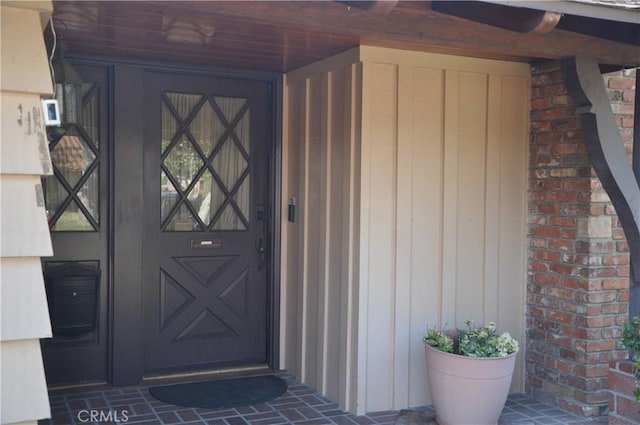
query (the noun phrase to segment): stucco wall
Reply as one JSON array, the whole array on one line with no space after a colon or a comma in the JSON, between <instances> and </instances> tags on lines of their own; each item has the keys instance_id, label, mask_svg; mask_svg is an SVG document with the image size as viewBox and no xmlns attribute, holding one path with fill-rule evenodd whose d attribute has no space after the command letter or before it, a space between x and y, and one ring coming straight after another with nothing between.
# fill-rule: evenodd
<instances>
[{"instance_id":1,"label":"stucco wall","mask_svg":"<svg viewBox=\"0 0 640 425\"><path fill-rule=\"evenodd\" d=\"M283 280L283 366L333 399L332 388L315 377L340 369L348 372L346 381L335 380L338 393L347 382L354 398L337 398L343 407L359 413L428 404L423 349L421 337L428 325L459 327L467 317L481 322L492 320L524 343L524 325L526 180L529 74L528 65L368 47L362 47L288 75L285 146L285 197L297 196L299 214L307 218L304 224L285 224L283 270L288 270ZM316 337L315 326L338 317L336 331L348 336L346 345L332 343L333 334L309 341L300 336L305 332ZM350 90L332 91L327 83L343 73L350 70ZM353 154L345 160L348 167L339 167L332 153L337 145ZM344 221L336 228L326 212L334 209L338 199ZM523 390L523 365L520 357L512 390ZM351 94L354 87L361 86L361 102L354 104ZM347 289L348 298L331 296L333 287ZM312 353L326 351L335 357L308 357L309 346ZM348 274L330 274L337 261ZM352 138L336 137L335 127ZM342 186L333 186L334 179L344 182Z\"/></svg>"},{"instance_id":2,"label":"stucco wall","mask_svg":"<svg viewBox=\"0 0 640 425\"><path fill-rule=\"evenodd\" d=\"M39 339L52 336L39 257L53 254L46 218L40 176L52 173L40 103L40 96L51 94L52 86L42 32L52 8L51 2L3 2L1 6L1 35L2 69L1 92L2 118L0 140L0 324L1 383L0 388L0 423L34 423L37 419L49 417L50 410Z\"/></svg>"}]
</instances>

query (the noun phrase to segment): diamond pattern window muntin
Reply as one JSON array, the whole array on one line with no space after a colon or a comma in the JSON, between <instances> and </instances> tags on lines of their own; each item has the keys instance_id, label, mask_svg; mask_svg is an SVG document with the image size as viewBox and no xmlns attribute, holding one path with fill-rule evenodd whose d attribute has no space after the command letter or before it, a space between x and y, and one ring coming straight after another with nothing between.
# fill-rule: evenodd
<instances>
[{"instance_id":1,"label":"diamond pattern window muntin","mask_svg":"<svg viewBox=\"0 0 640 425\"><path fill-rule=\"evenodd\" d=\"M227 190L231 190L236 183L237 183L249 164L230 138L223 142L222 148L217 153L212 162L213 170L222 170L225 165L236 162L237 166L229 169L228 173L218 173Z\"/></svg>"},{"instance_id":2,"label":"diamond pattern window muntin","mask_svg":"<svg viewBox=\"0 0 640 425\"><path fill-rule=\"evenodd\" d=\"M244 98L209 97L205 101L201 95L174 93L167 92L163 97L162 114L162 161L161 182L162 206L161 216L163 231L246 230L248 226L250 191L249 149L250 145L249 123L250 111ZM167 199L167 182L172 179L179 184L175 199ZM191 230L188 222L197 221L198 226L192 223ZM179 215L183 221L175 222Z\"/></svg>"},{"instance_id":3,"label":"diamond pattern window muntin","mask_svg":"<svg viewBox=\"0 0 640 425\"><path fill-rule=\"evenodd\" d=\"M79 207L77 202L74 200L69 203L55 223L53 230L58 231L85 232L90 232L95 230L93 226Z\"/></svg>"},{"instance_id":4,"label":"diamond pattern window muntin","mask_svg":"<svg viewBox=\"0 0 640 425\"><path fill-rule=\"evenodd\" d=\"M44 179L45 201L51 231L84 232L98 231L100 225L99 192L100 188L99 179L100 142L99 137L99 93L98 86L92 83L74 84L72 88L67 85L57 84L57 91L76 89L79 94L77 108L74 113L75 124L67 124L65 128L66 132L62 138L50 146L52 162L54 166L54 175Z\"/></svg>"}]
</instances>

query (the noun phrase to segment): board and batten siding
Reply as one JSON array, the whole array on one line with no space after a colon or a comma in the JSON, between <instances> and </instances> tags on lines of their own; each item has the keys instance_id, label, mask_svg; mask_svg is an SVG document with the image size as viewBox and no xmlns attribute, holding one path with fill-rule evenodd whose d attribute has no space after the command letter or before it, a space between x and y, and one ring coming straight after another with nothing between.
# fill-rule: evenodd
<instances>
[{"instance_id":1,"label":"board and batten siding","mask_svg":"<svg viewBox=\"0 0 640 425\"><path fill-rule=\"evenodd\" d=\"M3 1L1 5L1 46L2 54L0 100L2 111L0 133L0 379L0 423L36 424L37 420L51 416L39 339L52 336L41 266L40 257L53 255L46 215L41 180L41 175L51 175L52 169L40 101L41 95L51 95L52 84L43 35L43 30L52 11L52 3L48 1L21 2L17 1Z\"/></svg>"},{"instance_id":2,"label":"board and batten siding","mask_svg":"<svg viewBox=\"0 0 640 425\"><path fill-rule=\"evenodd\" d=\"M286 76L284 105L285 115L283 157L283 226L282 239L281 364L293 374L343 406L355 406L355 380L356 320L358 266L357 257L358 232L359 132L361 67L355 61L354 51L320 63L320 68L302 69ZM295 221L288 221L288 205L292 197L296 202Z\"/></svg>"},{"instance_id":3,"label":"board and batten siding","mask_svg":"<svg viewBox=\"0 0 640 425\"><path fill-rule=\"evenodd\" d=\"M290 197L297 198L297 221L283 224L282 366L347 409L359 413L430 404L421 338L428 326L462 327L467 317L482 322L493 320L524 344L524 324L526 265L526 177L528 125L529 67L524 64L362 46L289 74L286 80L283 212ZM511 390L523 392L523 352L519 358Z\"/></svg>"}]
</instances>

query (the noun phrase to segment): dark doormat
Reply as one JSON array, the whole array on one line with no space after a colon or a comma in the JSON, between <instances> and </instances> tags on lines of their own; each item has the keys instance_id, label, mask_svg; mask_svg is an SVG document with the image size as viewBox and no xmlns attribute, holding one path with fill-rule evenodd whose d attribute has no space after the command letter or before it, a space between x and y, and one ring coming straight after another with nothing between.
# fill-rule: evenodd
<instances>
[{"instance_id":1,"label":"dark doormat","mask_svg":"<svg viewBox=\"0 0 640 425\"><path fill-rule=\"evenodd\" d=\"M287 389L287 383L279 377L272 375L247 377L219 380L215 380L153 387L149 388L149 392L154 398L167 403L186 407L205 408L225 408L247 406L266 402L276 398L284 393Z\"/></svg>"},{"instance_id":2,"label":"dark doormat","mask_svg":"<svg viewBox=\"0 0 640 425\"><path fill-rule=\"evenodd\" d=\"M435 417L435 413L432 411L405 410L404 410L401 410L399 413L395 423L395 425L437 425Z\"/></svg>"}]
</instances>

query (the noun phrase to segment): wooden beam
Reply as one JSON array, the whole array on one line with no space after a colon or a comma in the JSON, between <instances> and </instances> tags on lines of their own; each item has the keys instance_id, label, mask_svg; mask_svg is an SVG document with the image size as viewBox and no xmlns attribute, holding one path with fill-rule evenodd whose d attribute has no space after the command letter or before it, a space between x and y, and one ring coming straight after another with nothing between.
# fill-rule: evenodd
<instances>
[{"instance_id":1,"label":"wooden beam","mask_svg":"<svg viewBox=\"0 0 640 425\"><path fill-rule=\"evenodd\" d=\"M581 34L589 35L613 41L635 45L640 45L640 23L619 22L580 16L570 15L565 15L556 28Z\"/></svg>"},{"instance_id":2,"label":"wooden beam","mask_svg":"<svg viewBox=\"0 0 640 425\"><path fill-rule=\"evenodd\" d=\"M486 3L475 1L438 1L431 2L433 10L442 13L493 26L523 33L536 32L534 33L545 34L551 32L557 25L562 15L560 13L526 8L512 7L498 4Z\"/></svg>"},{"instance_id":3,"label":"wooden beam","mask_svg":"<svg viewBox=\"0 0 640 425\"><path fill-rule=\"evenodd\" d=\"M489 26L434 12L428 8L428 2L399 2L393 13L383 17L334 2L310 1L226 1L217 2L145 2L145 7L168 8L177 8L195 13L213 13L218 15L249 19L258 22L285 27L304 28L336 35L359 37L361 44L426 51L442 51L447 50L451 53L487 57L496 57L529 60L533 58L561 58L567 56L590 56L596 58L600 63L631 66L640 66L640 46L620 43L560 30L555 30L547 34L528 33L522 34L499 28Z\"/></svg>"},{"instance_id":4,"label":"wooden beam","mask_svg":"<svg viewBox=\"0 0 640 425\"><path fill-rule=\"evenodd\" d=\"M611 108L609 99L604 86L604 82L596 61L592 59L583 57L577 58L573 57L562 60L562 70L568 91L576 106L577 113L581 115L584 138L590 160L616 211L628 243L632 263L633 279L636 283L640 283L640 186L629 163L626 150Z\"/></svg>"}]
</instances>

